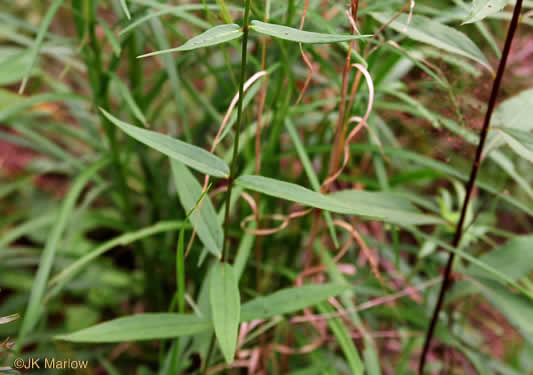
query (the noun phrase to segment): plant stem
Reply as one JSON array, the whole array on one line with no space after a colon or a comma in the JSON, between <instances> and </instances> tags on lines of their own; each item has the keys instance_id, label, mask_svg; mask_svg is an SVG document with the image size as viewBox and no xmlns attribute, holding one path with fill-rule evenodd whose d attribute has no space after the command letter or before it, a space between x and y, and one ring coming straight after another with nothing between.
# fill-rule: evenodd
<instances>
[{"instance_id":1,"label":"plant stem","mask_svg":"<svg viewBox=\"0 0 533 375\"><path fill-rule=\"evenodd\" d=\"M230 170L230 175L228 178L228 187L226 195L226 205L224 227L224 234L222 256L222 261L225 261L227 257L227 249L229 240L228 236L229 230L230 208L231 193L236 175L240 133L241 131L244 94L244 85L246 73L248 31L248 21L249 17L251 0L246 0L243 27L242 55L241 60L241 66L239 92L239 97L237 113L236 133L234 143L232 160Z\"/></svg>"},{"instance_id":2,"label":"plant stem","mask_svg":"<svg viewBox=\"0 0 533 375\"><path fill-rule=\"evenodd\" d=\"M495 107L496 101L504 73L511 46L519 21L522 4L522 0L517 0L514 10L513 15L508 31L503 51L496 76L494 80L492 89L478 145L474 162L472 166L470 177L466 186L466 193L463 204L460 217L452 243L453 248L457 248L462 237L465 219L468 206L471 199L476 179L482 160L482 155L483 149L490 126L491 118ZM451 275L453 264L455 257L455 253L450 253L444 273L444 277L436 306L428 329L422 354L420 359L418 373L422 375L434 332L443 303L446 292L451 282Z\"/></svg>"}]
</instances>

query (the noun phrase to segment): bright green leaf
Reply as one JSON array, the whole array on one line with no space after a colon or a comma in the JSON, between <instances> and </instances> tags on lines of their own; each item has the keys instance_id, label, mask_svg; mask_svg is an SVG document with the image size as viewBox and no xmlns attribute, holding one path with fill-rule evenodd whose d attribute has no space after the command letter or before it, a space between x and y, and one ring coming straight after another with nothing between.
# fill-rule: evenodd
<instances>
[{"instance_id":1,"label":"bright green leaf","mask_svg":"<svg viewBox=\"0 0 533 375\"><path fill-rule=\"evenodd\" d=\"M251 21L251 29L263 34L282 39L301 43L318 44L336 43L341 42L354 40L371 37L371 35L340 35L320 33L304 31L297 29L281 25L266 23L256 20Z\"/></svg>"},{"instance_id":2,"label":"bright green leaf","mask_svg":"<svg viewBox=\"0 0 533 375\"><path fill-rule=\"evenodd\" d=\"M116 118L106 111L101 109L106 118L136 140L168 156L173 159L183 163L194 169L206 174L217 177L227 177L229 174L229 168L226 163L214 155L199 147L189 144L166 135L134 126L126 123Z\"/></svg>"},{"instance_id":3,"label":"bright green leaf","mask_svg":"<svg viewBox=\"0 0 533 375\"><path fill-rule=\"evenodd\" d=\"M260 319L267 319L274 316L286 314L301 310L305 308L313 306L331 297L335 297L350 287L345 284L332 284L305 285L300 287L288 288L280 290L270 295L256 298L244 304L241 310L241 321L250 321Z\"/></svg>"},{"instance_id":4,"label":"bright green leaf","mask_svg":"<svg viewBox=\"0 0 533 375\"><path fill-rule=\"evenodd\" d=\"M238 286L238 281L234 273L232 266L226 263L217 262L213 267L210 282L210 301L213 323L216 336L220 347L225 359L228 364L232 363L235 355L240 317L240 296Z\"/></svg>"},{"instance_id":5,"label":"bright green leaf","mask_svg":"<svg viewBox=\"0 0 533 375\"><path fill-rule=\"evenodd\" d=\"M241 37L243 33L239 25L233 24L223 25L216 26L189 40L180 47L157 51L139 56L139 58L181 51L187 51L212 46L233 40Z\"/></svg>"},{"instance_id":6,"label":"bright green leaf","mask_svg":"<svg viewBox=\"0 0 533 375\"><path fill-rule=\"evenodd\" d=\"M56 336L56 339L73 342L98 343L107 343L148 340L167 339L196 334L211 328L211 324L207 321L192 315L163 313L146 313L116 319L93 326L70 334Z\"/></svg>"},{"instance_id":7,"label":"bright green leaf","mask_svg":"<svg viewBox=\"0 0 533 375\"><path fill-rule=\"evenodd\" d=\"M237 184L245 188L275 197L291 201L305 205L337 213L353 215L369 216L377 219L382 217L371 212L371 207L363 203L359 203L351 205L345 203L326 195L315 192L298 185L274 179L261 176L241 176L236 181Z\"/></svg>"},{"instance_id":8,"label":"bright green leaf","mask_svg":"<svg viewBox=\"0 0 533 375\"><path fill-rule=\"evenodd\" d=\"M371 192L355 190L344 190L328 195L350 206L358 207L360 211L367 210L366 215L376 215L384 218L384 221L406 225L444 224L440 218L420 213L405 197L393 193L383 192Z\"/></svg>"},{"instance_id":9,"label":"bright green leaf","mask_svg":"<svg viewBox=\"0 0 533 375\"><path fill-rule=\"evenodd\" d=\"M31 57L30 52L26 51L18 52L16 50L12 53L10 53L0 57L0 86L6 86L17 82L24 77L24 72L27 71L29 65L31 65Z\"/></svg>"}]
</instances>

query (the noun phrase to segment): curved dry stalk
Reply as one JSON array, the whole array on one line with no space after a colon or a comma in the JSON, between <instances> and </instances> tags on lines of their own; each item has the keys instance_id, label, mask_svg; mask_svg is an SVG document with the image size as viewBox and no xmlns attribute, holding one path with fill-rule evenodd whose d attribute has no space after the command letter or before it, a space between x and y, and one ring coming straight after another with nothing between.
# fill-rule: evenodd
<instances>
[{"instance_id":1,"label":"curved dry stalk","mask_svg":"<svg viewBox=\"0 0 533 375\"><path fill-rule=\"evenodd\" d=\"M326 191L328 186L334 182L340 175L348 163L350 154L350 144L351 142L362 128L366 126L369 130L367 123L369 117L371 113L374 101L374 88L372 78L366 68L360 64L353 64L353 67L357 68L365 77L369 90L369 99L366 112L363 117L352 117L348 122L348 124L354 122L358 123L356 127L351 131L346 140L344 146L344 158L342 166L323 182L321 189L321 191Z\"/></svg>"},{"instance_id":2,"label":"curved dry stalk","mask_svg":"<svg viewBox=\"0 0 533 375\"><path fill-rule=\"evenodd\" d=\"M375 307L396 301L401 298L408 296L415 291L421 291L435 285L441 281L443 277L438 277L415 286L406 288L399 292L386 296L373 299L359 305L354 308L346 309L333 313L315 315L311 317L303 316L297 316L290 319L291 323L306 323L312 321L326 320L346 316L351 313L363 311Z\"/></svg>"},{"instance_id":3,"label":"curved dry stalk","mask_svg":"<svg viewBox=\"0 0 533 375\"><path fill-rule=\"evenodd\" d=\"M379 271L379 264L373 256L370 250L367 246L363 239L354 227L350 224L344 221L340 220L334 220L333 224L346 230L347 230L360 247L363 253L369 262L371 266L373 272L375 276L384 287L386 284L381 275Z\"/></svg>"},{"instance_id":4,"label":"curved dry stalk","mask_svg":"<svg viewBox=\"0 0 533 375\"><path fill-rule=\"evenodd\" d=\"M232 113L239 101L240 96L240 92L237 92L231 102L216 135L211 147L210 152L213 153L220 142L220 140L224 130L228 123ZM256 73L245 82L243 86L243 94L257 81L264 76L268 76L268 72L264 70ZM193 231L186 250L185 255L186 258L190 251L194 242L196 235L196 230L197 229L193 228ZM202 194L204 194L208 186L209 186L210 176L206 175L204 179L204 185L202 190ZM202 206L203 198L199 203L197 207L198 214Z\"/></svg>"},{"instance_id":5,"label":"curved dry stalk","mask_svg":"<svg viewBox=\"0 0 533 375\"><path fill-rule=\"evenodd\" d=\"M300 103L311 81L314 72L312 64L309 58L305 53L303 49L302 43L299 43L300 52L305 63L309 70L309 73L304 84L304 85L296 102L296 106ZM309 0L305 0L303 12L300 25L300 30L303 30L303 28L308 9L309 4Z\"/></svg>"}]
</instances>

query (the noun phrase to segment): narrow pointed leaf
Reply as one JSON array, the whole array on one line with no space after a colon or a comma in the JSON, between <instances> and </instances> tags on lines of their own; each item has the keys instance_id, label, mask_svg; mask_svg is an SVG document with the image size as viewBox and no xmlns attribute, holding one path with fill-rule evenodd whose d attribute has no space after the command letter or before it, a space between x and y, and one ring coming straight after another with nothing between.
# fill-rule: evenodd
<instances>
[{"instance_id":1,"label":"narrow pointed leaf","mask_svg":"<svg viewBox=\"0 0 533 375\"><path fill-rule=\"evenodd\" d=\"M258 297L242 305L241 313L241 321L250 321L258 319L267 319L271 317L295 312L315 305L329 298L337 296L350 287L345 284L322 284L320 285L307 285L299 287L283 289L265 297Z\"/></svg>"},{"instance_id":2,"label":"narrow pointed leaf","mask_svg":"<svg viewBox=\"0 0 533 375\"><path fill-rule=\"evenodd\" d=\"M504 244L480 256L479 260L487 265L497 269L504 274L513 280L517 280L527 275L533 271L533 235L518 236L508 241ZM475 265L471 265L467 267L465 272L470 276L497 279L491 274L480 268Z\"/></svg>"},{"instance_id":3,"label":"narrow pointed leaf","mask_svg":"<svg viewBox=\"0 0 533 375\"><path fill-rule=\"evenodd\" d=\"M494 281L484 280L481 290L482 294L492 303L494 307L500 310L514 326L521 330L524 333L529 335L533 334L533 319L530 318L533 316L533 301L522 295L514 293L508 288Z\"/></svg>"},{"instance_id":4,"label":"narrow pointed leaf","mask_svg":"<svg viewBox=\"0 0 533 375\"><path fill-rule=\"evenodd\" d=\"M198 234L198 236L206 248L217 257L221 256L223 237L223 232L221 224L219 223L216 211L208 195L205 195L196 212L191 213L190 219ZM187 213L194 208L202 194L202 187L191 172L182 163L175 161L171 161L171 164L174 180L180 201Z\"/></svg>"},{"instance_id":5,"label":"narrow pointed leaf","mask_svg":"<svg viewBox=\"0 0 533 375\"><path fill-rule=\"evenodd\" d=\"M501 11L507 4L509 0L473 0L472 4L472 8L468 19L462 24L467 24L477 22L482 20L487 17L497 13Z\"/></svg>"},{"instance_id":6,"label":"narrow pointed leaf","mask_svg":"<svg viewBox=\"0 0 533 375\"><path fill-rule=\"evenodd\" d=\"M40 49L49 26L59 8L62 4L64 0L54 0L48 8L47 12L44 17L42 21L38 31L37 36L31 48L31 56L30 63L27 67L19 90L19 94L23 93L27 84L30 75L38 57Z\"/></svg>"},{"instance_id":7,"label":"narrow pointed leaf","mask_svg":"<svg viewBox=\"0 0 533 375\"><path fill-rule=\"evenodd\" d=\"M146 313L120 318L106 322L69 334L56 336L56 339L73 342L98 343L108 343L132 341L154 340L159 339L169 339L184 336L197 334L210 328L211 324L207 321L193 315L162 313Z\"/></svg>"},{"instance_id":8,"label":"narrow pointed leaf","mask_svg":"<svg viewBox=\"0 0 533 375\"><path fill-rule=\"evenodd\" d=\"M275 197L291 201L305 205L337 213L353 215L370 216L374 218L380 218L380 216L372 213L371 209L368 205L360 204L362 205L351 206L329 196L315 192L298 185L274 179L261 176L241 176L236 181L237 184L245 188Z\"/></svg>"},{"instance_id":9,"label":"narrow pointed leaf","mask_svg":"<svg viewBox=\"0 0 533 375\"><path fill-rule=\"evenodd\" d=\"M183 163L194 169L206 174L217 177L227 177L229 174L229 168L226 163L214 155L199 147L189 144L166 135L134 126L126 123L116 118L106 111L101 109L106 118L121 129L126 133L140 142L168 156L173 159Z\"/></svg>"},{"instance_id":10,"label":"narrow pointed leaf","mask_svg":"<svg viewBox=\"0 0 533 375\"><path fill-rule=\"evenodd\" d=\"M120 4L125 15L126 15L127 19L131 19L131 16L127 5L126 0L120 0Z\"/></svg>"},{"instance_id":11,"label":"narrow pointed leaf","mask_svg":"<svg viewBox=\"0 0 533 375\"><path fill-rule=\"evenodd\" d=\"M90 179L94 177L97 172L108 164L109 159L102 159L91 166L76 178L66 197L64 199L57 220L48 237L39 262L39 267L34 279L27 308L23 318L16 345L16 350L21 348L28 333L31 332L38 322L42 310L43 298L45 291L47 282L53 266L60 241L79 196Z\"/></svg>"},{"instance_id":12,"label":"narrow pointed leaf","mask_svg":"<svg viewBox=\"0 0 533 375\"><path fill-rule=\"evenodd\" d=\"M310 32L297 29L281 25L267 23L256 20L251 21L251 29L263 34L282 39L301 43L316 44L325 44L342 42L371 37L371 35L344 35Z\"/></svg>"},{"instance_id":13,"label":"narrow pointed leaf","mask_svg":"<svg viewBox=\"0 0 533 375\"><path fill-rule=\"evenodd\" d=\"M354 190L344 190L328 195L331 197L353 207L357 207L363 213L365 209L367 215L377 215L384 218L384 221L398 224L409 225L444 224L443 220L437 217L423 214L404 197L397 194L386 192L373 192Z\"/></svg>"},{"instance_id":14,"label":"narrow pointed leaf","mask_svg":"<svg viewBox=\"0 0 533 375\"><path fill-rule=\"evenodd\" d=\"M533 115L533 88L522 92L502 102L497 108L492 119L491 124L492 128L489 134L487 142L494 148L507 144L520 156L533 162L533 135L531 132L533 129L533 123L531 119ZM494 157L494 151L490 154Z\"/></svg>"},{"instance_id":15,"label":"narrow pointed leaf","mask_svg":"<svg viewBox=\"0 0 533 375\"><path fill-rule=\"evenodd\" d=\"M238 281L234 273L232 266L226 263L217 262L214 266L211 274L210 287L210 301L212 316L216 337L224 357L228 364L232 363L235 355L240 317L240 296L238 286Z\"/></svg>"},{"instance_id":16,"label":"narrow pointed leaf","mask_svg":"<svg viewBox=\"0 0 533 375\"><path fill-rule=\"evenodd\" d=\"M116 56L120 56L121 52L121 47L120 43L116 37L113 32L105 22L99 19L98 22L99 24L102 28L106 37L109 41L112 48Z\"/></svg>"},{"instance_id":17,"label":"narrow pointed leaf","mask_svg":"<svg viewBox=\"0 0 533 375\"><path fill-rule=\"evenodd\" d=\"M139 56L140 58L162 54L183 51L187 51L211 46L219 44L239 38L243 35L243 33L239 25L233 24L223 25L216 26L189 40L180 47L163 50L150 53Z\"/></svg>"},{"instance_id":18,"label":"narrow pointed leaf","mask_svg":"<svg viewBox=\"0 0 533 375\"><path fill-rule=\"evenodd\" d=\"M131 112L142 124L147 125L147 121L144 115L135 100L131 92L124 82L120 78L118 75L113 75L113 78L116 83L118 88L121 95L124 99Z\"/></svg>"},{"instance_id":19,"label":"narrow pointed leaf","mask_svg":"<svg viewBox=\"0 0 533 375\"><path fill-rule=\"evenodd\" d=\"M482 52L471 39L461 32L424 16L416 15L412 17L411 23L407 26L407 15L403 14L387 26L404 34L410 38L428 44L440 49L472 59L480 63L492 71L490 64ZM395 15L391 13L376 13L374 12L370 15L381 23L388 23Z\"/></svg>"}]
</instances>

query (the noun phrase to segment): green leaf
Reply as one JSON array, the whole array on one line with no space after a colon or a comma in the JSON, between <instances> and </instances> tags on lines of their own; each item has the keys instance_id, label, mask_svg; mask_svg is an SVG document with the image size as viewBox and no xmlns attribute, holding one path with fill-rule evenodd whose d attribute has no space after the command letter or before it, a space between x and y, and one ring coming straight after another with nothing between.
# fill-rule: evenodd
<instances>
[{"instance_id":1,"label":"green leaf","mask_svg":"<svg viewBox=\"0 0 533 375\"><path fill-rule=\"evenodd\" d=\"M510 135L514 138L519 141L526 147L531 150L533 150L533 134L529 132L524 131L517 129L510 128L504 127L498 128Z\"/></svg>"},{"instance_id":2,"label":"green leaf","mask_svg":"<svg viewBox=\"0 0 533 375\"><path fill-rule=\"evenodd\" d=\"M368 216L377 219L382 219L384 218L374 214L369 206L363 203L359 203L351 205L345 203L326 195L315 192L298 185L274 179L261 176L250 176L245 175L240 177L236 180L236 184L248 189L279 198L337 213L352 215Z\"/></svg>"},{"instance_id":3,"label":"green leaf","mask_svg":"<svg viewBox=\"0 0 533 375\"><path fill-rule=\"evenodd\" d=\"M211 328L211 324L207 321L192 315L164 313L146 313L120 318L106 322L69 334L56 336L55 338L63 341L93 343L107 343L148 340L167 339L196 334Z\"/></svg>"},{"instance_id":4,"label":"green leaf","mask_svg":"<svg viewBox=\"0 0 533 375\"><path fill-rule=\"evenodd\" d=\"M213 323L216 336L220 347L225 359L228 364L232 363L235 355L240 317L240 296L238 286L238 281L234 273L232 266L226 263L217 262L213 267L210 282L210 301Z\"/></svg>"},{"instance_id":5,"label":"green leaf","mask_svg":"<svg viewBox=\"0 0 533 375\"><path fill-rule=\"evenodd\" d=\"M49 284L52 285L61 282L65 282L73 275L78 272L103 254L118 246L125 246L137 241L156 234L173 231L180 229L183 225L183 221L161 221L151 226L140 229L134 232L125 233L101 244L95 248L89 251L77 260L61 270L59 274L50 280Z\"/></svg>"},{"instance_id":6,"label":"green leaf","mask_svg":"<svg viewBox=\"0 0 533 375\"><path fill-rule=\"evenodd\" d=\"M515 153L523 158L528 160L533 163L533 135L527 132L522 132L524 131L508 128L506 128L502 134L503 139L506 141L509 146Z\"/></svg>"},{"instance_id":7,"label":"green leaf","mask_svg":"<svg viewBox=\"0 0 533 375\"><path fill-rule=\"evenodd\" d=\"M482 64L488 69L492 71L490 64L480 49L464 34L450 27L426 17L418 15L413 16L410 24L407 27L407 15L402 14L388 26L393 29L404 34L408 37L423 43L426 43L440 49L463 56L470 58ZM371 12L371 16L382 23L387 23L394 17L394 13L379 13Z\"/></svg>"},{"instance_id":8,"label":"green leaf","mask_svg":"<svg viewBox=\"0 0 533 375\"><path fill-rule=\"evenodd\" d=\"M108 164L109 159L102 159L88 168L78 177L74 181L67 195L64 199L58 216L56 222L47 239L39 264L39 268L34 279L28 305L26 309L16 344L16 351L22 347L26 336L36 325L41 314L43 306L43 298L49 276L53 266L59 243L64 232L77 200L86 185L95 175L99 170Z\"/></svg>"},{"instance_id":9,"label":"green leaf","mask_svg":"<svg viewBox=\"0 0 533 375\"><path fill-rule=\"evenodd\" d=\"M127 19L131 19L131 16L127 5L126 0L120 0L120 4L127 18Z\"/></svg>"},{"instance_id":10,"label":"green leaf","mask_svg":"<svg viewBox=\"0 0 533 375\"><path fill-rule=\"evenodd\" d=\"M98 19L98 23L102 28L106 37L109 41L112 48L114 52L117 57L120 56L121 52L121 47L120 43L107 24L102 20Z\"/></svg>"},{"instance_id":11,"label":"green leaf","mask_svg":"<svg viewBox=\"0 0 533 375\"><path fill-rule=\"evenodd\" d=\"M0 57L0 86L6 86L17 82L24 77L25 71L27 71L29 65L31 65L31 56L29 51L23 51L19 52L10 53Z\"/></svg>"},{"instance_id":12,"label":"green leaf","mask_svg":"<svg viewBox=\"0 0 533 375\"><path fill-rule=\"evenodd\" d=\"M517 280L529 274L533 269L533 234L526 236L518 236L508 241L504 244L486 253L477 259L483 263L498 270L513 280ZM469 276L498 279L475 265L471 265L464 270Z\"/></svg>"},{"instance_id":13,"label":"green leaf","mask_svg":"<svg viewBox=\"0 0 533 375\"><path fill-rule=\"evenodd\" d=\"M213 205L208 195L205 195L197 211L191 214L190 220L196 230L201 241L208 250L217 257L221 256L223 240L223 232L222 227L218 220L217 214ZM180 201L187 213L194 208L202 194L203 189L189 169L179 162L171 161L171 166L176 187Z\"/></svg>"},{"instance_id":14,"label":"green leaf","mask_svg":"<svg viewBox=\"0 0 533 375\"><path fill-rule=\"evenodd\" d=\"M168 156L173 159L183 163L192 168L206 174L213 176L226 178L229 174L229 168L226 163L214 155L199 147L189 144L166 135L134 126L126 123L116 118L104 110L100 109L107 119L120 128L129 135L142 143Z\"/></svg>"},{"instance_id":15,"label":"green leaf","mask_svg":"<svg viewBox=\"0 0 533 375\"><path fill-rule=\"evenodd\" d=\"M366 215L376 215L384 218L384 221L398 224L411 225L444 224L443 220L437 217L423 214L418 211L405 197L397 194L386 192L371 192L355 190L344 190L328 195L331 197L353 207L358 207L360 211L367 210Z\"/></svg>"},{"instance_id":16,"label":"green leaf","mask_svg":"<svg viewBox=\"0 0 533 375\"><path fill-rule=\"evenodd\" d=\"M352 374L355 375L363 375L365 370L365 369L353 340L350 335L350 331L339 317L335 317L331 319L327 319L327 324L333 333L347 360ZM319 305L319 310L321 314L332 314L336 311L331 307L329 303L324 302Z\"/></svg>"},{"instance_id":17,"label":"green leaf","mask_svg":"<svg viewBox=\"0 0 533 375\"><path fill-rule=\"evenodd\" d=\"M527 132L533 130L533 123L530 118L533 118L533 89L527 89L501 103L496 109L491 122L491 126L498 126L521 130Z\"/></svg>"},{"instance_id":18,"label":"green leaf","mask_svg":"<svg viewBox=\"0 0 533 375\"><path fill-rule=\"evenodd\" d=\"M334 297L350 288L345 284L339 284L329 283L331 284L311 285L282 289L268 296L256 298L244 304L241 310L241 321L250 321L258 319L267 319L274 316L286 314L301 310L305 308L313 306L331 297Z\"/></svg>"},{"instance_id":19,"label":"green leaf","mask_svg":"<svg viewBox=\"0 0 533 375\"><path fill-rule=\"evenodd\" d=\"M180 47L157 51L139 56L137 57L139 58L181 51L187 51L212 46L233 40L241 37L243 33L239 25L233 24L223 25L216 26L189 40Z\"/></svg>"},{"instance_id":20,"label":"green leaf","mask_svg":"<svg viewBox=\"0 0 533 375\"><path fill-rule=\"evenodd\" d=\"M371 37L371 35L341 35L320 33L304 31L297 29L281 25L267 23L256 20L252 20L250 28L260 33L281 39L302 43L315 44L322 44L343 42L348 41Z\"/></svg>"},{"instance_id":21,"label":"green leaf","mask_svg":"<svg viewBox=\"0 0 533 375\"><path fill-rule=\"evenodd\" d=\"M131 92L124 82L120 78L118 75L114 74L112 75L114 82L116 82L118 88L121 95L124 99L131 112L135 117L139 121L146 126L147 125L147 121L142 111L137 104Z\"/></svg>"},{"instance_id":22,"label":"green leaf","mask_svg":"<svg viewBox=\"0 0 533 375\"><path fill-rule=\"evenodd\" d=\"M467 24L477 22L502 10L507 4L509 0L473 0L472 4L472 8L468 19L462 24Z\"/></svg>"},{"instance_id":23,"label":"green leaf","mask_svg":"<svg viewBox=\"0 0 533 375\"><path fill-rule=\"evenodd\" d=\"M486 143L491 144L491 148L496 148L506 143L520 156L533 162L533 136L531 132L533 129L533 123L530 118L533 118L533 88L522 92L506 100L499 105L494 113L491 123L492 128Z\"/></svg>"},{"instance_id":24,"label":"green leaf","mask_svg":"<svg viewBox=\"0 0 533 375\"><path fill-rule=\"evenodd\" d=\"M57 11L62 4L64 0L55 0L48 8L43 20L42 21L38 31L37 36L31 48L31 56L30 63L27 67L19 90L19 94L23 93L27 84L29 78L35 64L46 33L51 22Z\"/></svg>"},{"instance_id":25,"label":"green leaf","mask_svg":"<svg viewBox=\"0 0 533 375\"><path fill-rule=\"evenodd\" d=\"M507 319L526 334L530 335L533 334L533 311L533 301L522 295L511 292L511 290L500 284L493 281L485 280L481 289L482 294L498 309L507 317Z\"/></svg>"},{"instance_id":26,"label":"green leaf","mask_svg":"<svg viewBox=\"0 0 533 375\"><path fill-rule=\"evenodd\" d=\"M285 121L285 125L295 147L300 160L313 189L318 193L320 190L320 183L318 178L312 165L312 163L302 142L299 137L298 133L291 120L287 117ZM329 231L334 243L335 247L339 248L339 243L330 212L324 210L323 214Z\"/></svg>"}]
</instances>

